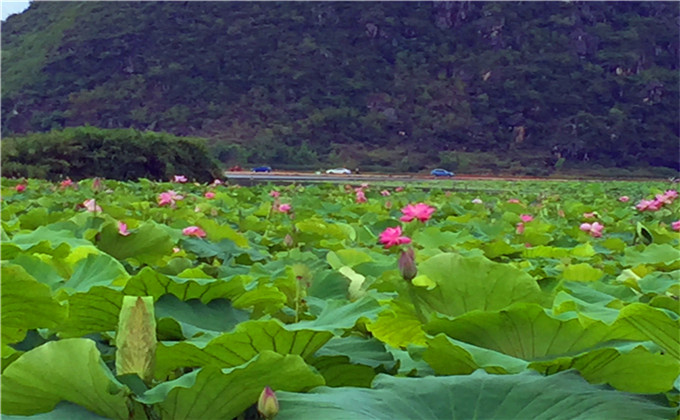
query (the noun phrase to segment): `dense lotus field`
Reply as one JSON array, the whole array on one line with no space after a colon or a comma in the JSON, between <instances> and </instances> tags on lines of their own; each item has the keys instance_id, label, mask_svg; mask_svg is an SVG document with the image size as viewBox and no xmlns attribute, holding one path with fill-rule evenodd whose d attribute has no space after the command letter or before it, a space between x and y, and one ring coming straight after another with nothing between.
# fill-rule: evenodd
<instances>
[{"instance_id":1,"label":"dense lotus field","mask_svg":"<svg viewBox=\"0 0 680 420\"><path fill-rule=\"evenodd\" d=\"M676 419L680 385L679 295L680 253L680 203L673 183L483 182L439 181L428 186L334 185L241 186L195 184L178 176L173 182L85 180L76 183L2 179L2 418L225 419L458 419Z\"/></svg>"}]
</instances>

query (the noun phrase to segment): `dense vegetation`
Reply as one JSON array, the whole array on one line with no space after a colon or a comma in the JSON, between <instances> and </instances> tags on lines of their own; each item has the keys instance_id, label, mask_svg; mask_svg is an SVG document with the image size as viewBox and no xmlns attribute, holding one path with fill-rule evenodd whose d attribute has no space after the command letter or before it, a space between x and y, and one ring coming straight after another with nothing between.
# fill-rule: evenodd
<instances>
[{"instance_id":1,"label":"dense vegetation","mask_svg":"<svg viewBox=\"0 0 680 420\"><path fill-rule=\"evenodd\" d=\"M222 161L312 164L323 162L390 167L399 170L416 170L427 164L461 165L460 153L485 153L503 169L546 165L550 168L581 163L625 167L652 165L678 169L678 78L679 44L677 2L436 2L266 2L33 2L27 12L9 18L2 28L2 134L23 133L87 124L104 128L134 128L210 138Z\"/></svg>"},{"instance_id":2,"label":"dense vegetation","mask_svg":"<svg viewBox=\"0 0 680 420\"><path fill-rule=\"evenodd\" d=\"M83 180L74 183L2 179L1 238L1 407L3 419L259 419L253 406L266 385L279 400L277 420L417 419L552 420L595 419L676 420L680 398L680 283L680 201L674 184L663 182L431 182L427 191L410 184L388 188L383 185L254 186L141 181Z\"/></svg>"},{"instance_id":3,"label":"dense vegetation","mask_svg":"<svg viewBox=\"0 0 680 420\"><path fill-rule=\"evenodd\" d=\"M93 127L79 127L34 134L15 138L3 138L2 153L2 176L51 179L56 180L67 176L76 180L91 177L100 177L119 180L135 180L141 178L160 180L170 180L177 174L182 174L189 179L193 179L205 182L211 181L221 175L219 165L211 156L203 140L151 132L142 132L132 129L101 129Z\"/></svg>"}]
</instances>

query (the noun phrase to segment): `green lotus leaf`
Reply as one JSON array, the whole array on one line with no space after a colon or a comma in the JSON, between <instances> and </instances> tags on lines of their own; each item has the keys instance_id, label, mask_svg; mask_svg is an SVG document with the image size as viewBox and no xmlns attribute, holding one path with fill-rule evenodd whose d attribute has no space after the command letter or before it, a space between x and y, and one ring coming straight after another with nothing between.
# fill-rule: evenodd
<instances>
[{"instance_id":1,"label":"green lotus leaf","mask_svg":"<svg viewBox=\"0 0 680 420\"><path fill-rule=\"evenodd\" d=\"M531 276L516 268L503 264L493 262L483 257L465 257L455 254L446 253L435 256L418 265L419 274L424 275L436 283L437 287L433 290L417 287L413 288L418 305L425 310L434 311L451 316L456 316L476 309L487 310L495 310L504 308L515 302L541 302L543 298L542 292L536 282Z\"/></svg>"},{"instance_id":2,"label":"green lotus leaf","mask_svg":"<svg viewBox=\"0 0 680 420\"><path fill-rule=\"evenodd\" d=\"M525 370L529 364L527 361L495 351L479 347L447 337L444 333L427 339L427 347L423 354L423 358L434 370L439 375L467 375L481 368L489 373L500 374L519 373Z\"/></svg>"},{"instance_id":3,"label":"green lotus leaf","mask_svg":"<svg viewBox=\"0 0 680 420\"><path fill-rule=\"evenodd\" d=\"M114 419L128 419L127 395L129 390L118 382L104 363L94 341L87 339L75 338L49 342L25 353L4 370L2 377L2 414L19 415L24 416L49 412L61 401L69 401L101 416Z\"/></svg>"},{"instance_id":4,"label":"green lotus leaf","mask_svg":"<svg viewBox=\"0 0 680 420\"><path fill-rule=\"evenodd\" d=\"M323 299L345 299L348 295L348 288L349 284L346 277L334 271L329 271L324 274L326 275L317 274L311 283L311 285L307 290L307 295Z\"/></svg>"},{"instance_id":5,"label":"green lotus leaf","mask_svg":"<svg viewBox=\"0 0 680 420\"><path fill-rule=\"evenodd\" d=\"M669 266L675 268L680 260L680 249L669 244L657 244L653 243L645 247L640 251L633 248L626 248L625 253L624 262L625 266L633 267L639 265L651 265L659 267Z\"/></svg>"},{"instance_id":6,"label":"green lotus leaf","mask_svg":"<svg viewBox=\"0 0 680 420\"><path fill-rule=\"evenodd\" d=\"M355 266L362 263L373 261L373 260L364 250L352 249L344 249L336 251L337 252L332 251L327 254L326 259L332 268L337 270L344 266L354 267Z\"/></svg>"},{"instance_id":7,"label":"green lotus leaf","mask_svg":"<svg viewBox=\"0 0 680 420\"><path fill-rule=\"evenodd\" d=\"M48 285L53 290L59 287L65 280L51 264L49 264L38 257L33 255L27 255L23 254L16 257L11 262L24 268L26 272L40 282Z\"/></svg>"},{"instance_id":8,"label":"green lotus leaf","mask_svg":"<svg viewBox=\"0 0 680 420\"><path fill-rule=\"evenodd\" d=\"M438 227L431 226L419 231L413 235L413 241L424 248L430 248L446 250L450 250L453 246L465 243L481 243L481 242L464 229L456 232L443 231Z\"/></svg>"},{"instance_id":9,"label":"green lotus leaf","mask_svg":"<svg viewBox=\"0 0 680 420\"><path fill-rule=\"evenodd\" d=\"M385 344L374 338L368 339L356 336L350 336L346 337L334 337L316 352L316 356L338 356L343 355L348 357L351 363L364 365L376 368L382 366L389 370L395 365L395 361L391 353L386 351Z\"/></svg>"},{"instance_id":10,"label":"green lotus leaf","mask_svg":"<svg viewBox=\"0 0 680 420\"><path fill-rule=\"evenodd\" d=\"M680 278L680 270L676 270L668 273L660 272L656 272L647 275L637 281L640 290L644 293L649 293L664 294L672 288L676 289L676 296L679 285L678 279Z\"/></svg>"},{"instance_id":11,"label":"green lotus leaf","mask_svg":"<svg viewBox=\"0 0 680 420\"><path fill-rule=\"evenodd\" d=\"M639 334L629 328L619 329L609 326L602 322L591 320L584 326L575 314L562 314L561 319L549 315L545 309L535 304L519 303L505 310L484 312L478 311L468 313L452 319L439 316L432 320L424 328L430 334L444 333L452 338L528 361L548 357L581 352L615 339L639 339Z\"/></svg>"},{"instance_id":12,"label":"green lotus leaf","mask_svg":"<svg viewBox=\"0 0 680 420\"><path fill-rule=\"evenodd\" d=\"M674 415L674 409L662 406L643 397L588 384L572 370L545 377L535 372L528 371L514 375L491 375L479 369L470 375L416 378L403 378L380 375L373 382L372 389L320 387L307 394L284 392L277 393L281 409L276 420L293 419L297 420L396 419L489 419L500 419L569 420L578 418L631 420L648 419L668 419Z\"/></svg>"},{"instance_id":13,"label":"green lotus leaf","mask_svg":"<svg viewBox=\"0 0 680 420\"><path fill-rule=\"evenodd\" d=\"M76 293L68 296L69 311L67 320L59 326L58 330L61 337L76 337L95 332L101 332L114 331L117 325L124 294L119 289L107 287L96 286L83 293Z\"/></svg>"},{"instance_id":14,"label":"green lotus leaf","mask_svg":"<svg viewBox=\"0 0 680 420\"><path fill-rule=\"evenodd\" d=\"M375 320L382 308L378 302L371 295L367 295L355 301L349 303L345 300L330 300L326 302L326 305L316 319L312 320L304 320L295 324L291 324L288 328L292 330L305 329L336 332L340 333L347 329L351 328L356 324L359 319L364 318L371 320Z\"/></svg>"},{"instance_id":15,"label":"green lotus leaf","mask_svg":"<svg viewBox=\"0 0 680 420\"><path fill-rule=\"evenodd\" d=\"M278 393L283 390L294 392L305 391L325 383L323 377L317 373L298 355L282 355L269 351L264 351L242 365L227 369L220 369L216 367L205 367L185 375L175 380L162 383L148 391L137 400L146 404L156 404L164 419L215 419L219 418L230 419L236 417L256 402L264 387L268 386Z\"/></svg>"},{"instance_id":16,"label":"green lotus leaf","mask_svg":"<svg viewBox=\"0 0 680 420\"><path fill-rule=\"evenodd\" d=\"M589 318L604 322L610 324L614 322L619 316L619 310L606 306L610 304L616 306L621 306L624 304L609 295L610 300L603 302L592 303L578 298L561 290L555 297L553 303L553 313L555 315L567 312L576 312Z\"/></svg>"},{"instance_id":17,"label":"green lotus leaf","mask_svg":"<svg viewBox=\"0 0 680 420\"><path fill-rule=\"evenodd\" d=\"M21 266L3 263L1 270L2 286L0 290L0 295L2 334L2 341L6 344L22 340L26 330L38 328L53 328L58 326L66 316L67 312L66 308L59 304L52 296L49 286L39 282L29 274Z\"/></svg>"},{"instance_id":18,"label":"green lotus leaf","mask_svg":"<svg viewBox=\"0 0 680 420\"><path fill-rule=\"evenodd\" d=\"M180 326L184 337L189 338L208 333L213 334L230 331L238 324L249 319L249 313L232 307L231 303L225 299L216 299L206 304L197 299L191 299L187 301L183 301L171 294L160 297L155 305L155 311L158 319L170 318L176 321Z\"/></svg>"},{"instance_id":19,"label":"green lotus leaf","mask_svg":"<svg viewBox=\"0 0 680 420\"><path fill-rule=\"evenodd\" d=\"M221 224L214 220L206 218L202 218L195 224L207 232L207 240L214 242L219 242L225 239L229 240L236 244L238 247L245 248L249 248L249 243L245 236L235 230L230 226L226 224Z\"/></svg>"},{"instance_id":20,"label":"green lotus leaf","mask_svg":"<svg viewBox=\"0 0 680 420\"><path fill-rule=\"evenodd\" d=\"M331 387L344 387L349 386L366 388L370 387L372 381L375 377L376 373L373 368L365 365L351 363L349 357L337 355L339 356L323 356L316 358L312 361L312 366L324 377L325 385Z\"/></svg>"},{"instance_id":21,"label":"green lotus leaf","mask_svg":"<svg viewBox=\"0 0 680 420\"><path fill-rule=\"evenodd\" d=\"M574 357L560 357L550 360L532 362L528 367L545 374L567 369L576 369L589 382L595 384L608 384L619 390L638 393L659 393L671 390L674 382L680 373L680 364L668 355L658 354L658 352L649 350L646 346L639 343L629 343L606 348L596 349Z\"/></svg>"},{"instance_id":22,"label":"green lotus leaf","mask_svg":"<svg viewBox=\"0 0 680 420\"><path fill-rule=\"evenodd\" d=\"M6 420L59 420L63 419L82 420L106 420L106 418L96 414L82 407L72 403L63 401L58 403L52 411L45 413L26 416L3 415L1 419Z\"/></svg>"},{"instance_id":23,"label":"green lotus leaf","mask_svg":"<svg viewBox=\"0 0 680 420\"><path fill-rule=\"evenodd\" d=\"M604 274L603 270L597 269L586 263L579 264L575 264L567 265L564 269L562 273L562 278L568 281L574 281L593 282L601 279Z\"/></svg>"},{"instance_id":24,"label":"green lotus leaf","mask_svg":"<svg viewBox=\"0 0 680 420\"><path fill-rule=\"evenodd\" d=\"M144 222L136 228L130 230L130 235L126 236L120 235L117 224L111 223L105 225L102 229L100 238L97 242L97 247L108 254L120 260L124 260L130 258L145 264L157 264L165 256L170 255L175 242L167 232L159 225L153 222Z\"/></svg>"},{"instance_id":25,"label":"green lotus leaf","mask_svg":"<svg viewBox=\"0 0 680 420\"><path fill-rule=\"evenodd\" d=\"M281 354L294 354L299 355L305 359L309 359L313 354L333 337L332 332L321 330L301 329L291 330L290 325L283 325L280 321L272 319L265 321L257 320L242 322L231 332L223 334L213 339L203 347L189 342L171 343L161 343L158 348L157 355L157 377L162 378L175 369L188 366L195 367L213 366L224 367L231 367L240 365L250 360L263 351L271 351Z\"/></svg>"},{"instance_id":26,"label":"green lotus leaf","mask_svg":"<svg viewBox=\"0 0 680 420\"><path fill-rule=\"evenodd\" d=\"M680 330L680 319L675 313L661 309L654 308L642 303L633 303L621 309L619 316L614 325L620 330L632 327L645 339L651 340L661 347L670 355L679 360L680 360Z\"/></svg>"},{"instance_id":27,"label":"green lotus leaf","mask_svg":"<svg viewBox=\"0 0 680 420\"><path fill-rule=\"evenodd\" d=\"M25 352L19 351L2 342L1 347L2 354L1 355L2 361L1 366L2 372L15 360Z\"/></svg>"},{"instance_id":28,"label":"green lotus leaf","mask_svg":"<svg viewBox=\"0 0 680 420\"><path fill-rule=\"evenodd\" d=\"M76 237L73 231L64 229L56 230L49 227L51 226L40 226L34 231L26 233L18 233L12 238L10 244L14 245L23 251L30 250L36 246L41 251L47 251L54 250L64 244L68 245L71 249L82 246L86 246L95 247L90 241Z\"/></svg>"},{"instance_id":29,"label":"green lotus leaf","mask_svg":"<svg viewBox=\"0 0 680 420\"><path fill-rule=\"evenodd\" d=\"M540 245L538 246L533 246L530 248L526 248L523 252L523 257L528 258L564 258L568 257L570 253L568 249L551 246Z\"/></svg>"},{"instance_id":30,"label":"green lotus leaf","mask_svg":"<svg viewBox=\"0 0 680 420\"><path fill-rule=\"evenodd\" d=\"M90 254L75 264L73 273L69 280L67 280L63 286L66 291L86 292L95 286L124 286L130 276L120 262L106 254Z\"/></svg>"},{"instance_id":31,"label":"green lotus leaf","mask_svg":"<svg viewBox=\"0 0 680 420\"><path fill-rule=\"evenodd\" d=\"M223 280L210 278L206 279L194 278L183 278L176 276L168 276L160 273L149 267L145 267L129 279L124 289L125 295L146 296L153 296L155 300L166 294L172 294L182 300L199 299L205 303L218 298L224 298L231 299L245 293L244 278L238 276L227 280Z\"/></svg>"},{"instance_id":32,"label":"green lotus leaf","mask_svg":"<svg viewBox=\"0 0 680 420\"><path fill-rule=\"evenodd\" d=\"M410 344L419 345L425 345L425 334L422 328L422 323L416 314L412 306L403 301L397 300L392 300L378 316L376 320L367 324L367 328L375 338L395 348L402 348L406 347Z\"/></svg>"}]
</instances>

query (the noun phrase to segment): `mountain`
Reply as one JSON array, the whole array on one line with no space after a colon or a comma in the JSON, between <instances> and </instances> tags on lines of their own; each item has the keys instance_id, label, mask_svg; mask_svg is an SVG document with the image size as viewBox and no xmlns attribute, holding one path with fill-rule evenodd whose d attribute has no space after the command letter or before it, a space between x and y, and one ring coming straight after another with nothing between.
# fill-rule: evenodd
<instances>
[{"instance_id":1,"label":"mountain","mask_svg":"<svg viewBox=\"0 0 680 420\"><path fill-rule=\"evenodd\" d=\"M509 166L582 162L610 167L665 166L677 169L679 137L679 5L674 2L158 2L33 2L26 12L9 17L2 27L2 135L7 136L71 126L89 125L105 128L132 128L208 138L223 161L310 164L332 162L410 170L436 164L461 165L459 156L484 155L491 165L504 160Z\"/></svg>"}]
</instances>

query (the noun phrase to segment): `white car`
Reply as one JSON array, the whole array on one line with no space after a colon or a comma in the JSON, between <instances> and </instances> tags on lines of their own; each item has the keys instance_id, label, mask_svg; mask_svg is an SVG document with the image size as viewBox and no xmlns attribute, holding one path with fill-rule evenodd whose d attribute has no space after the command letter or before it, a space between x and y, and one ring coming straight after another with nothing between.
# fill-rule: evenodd
<instances>
[{"instance_id":1,"label":"white car","mask_svg":"<svg viewBox=\"0 0 680 420\"><path fill-rule=\"evenodd\" d=\"M352 173L349 169L345 168L336 168L332 169L329 169L325 172L328 174L350 174Z\"/></svg>"}]
</instances>

